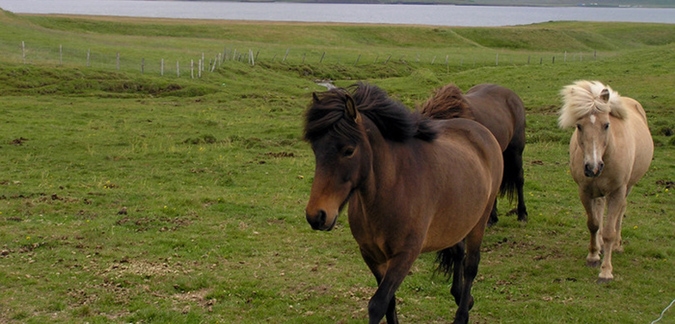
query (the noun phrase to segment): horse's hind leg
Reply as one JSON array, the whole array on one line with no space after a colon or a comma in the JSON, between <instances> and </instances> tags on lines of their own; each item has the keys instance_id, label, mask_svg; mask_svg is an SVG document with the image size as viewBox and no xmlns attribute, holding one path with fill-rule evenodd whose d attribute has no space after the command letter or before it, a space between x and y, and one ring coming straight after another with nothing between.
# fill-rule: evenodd
<instances>
[{"instance_id":1,"label":"horse's hind leg","mask_svg":"<svg viewBox=\"0 0 675 324\"><path fill-rule=\"evenodd\" d=\"M613 247L613 251L618 252L622 252L624 251L621 232L622 230L622 223L625 216L626 208L626 204L624 204L622 209L616 222L616 238L615 243ZM626 197L628 196L632 188L628 187L627 190Z\"/></svg>"},{"instance_id":2,"label":"horse's hind leg","mask_svg":"<svg viewBox=\"0 0 675 324\"><path fill-rule=\"evenodd\" d=\"M602 237L603 241L604 255L601 267L601 271L599 275L598 282L606 282L611 280L614 278L612 273L613 269L611 261L612 261L612 251L613 247L617 242L617 227L618 227L626 207L625 190L619 189L608 196L607 201L607 222L603 227Z\"/></svg>"},{"instance_id":3,"label":"horse's hind leg","mask_svg":"<svg viewBox=\"0 0 675 324\"><path fill-rule=\"evenodd\" d=\"M504 180L509 199L511 199L513 194L517 194L517 208L516 210L519 221L527 222L528 218L528 214L524 200L524 171L523 167L522 154L524 150L524 146L513 142L517 140L515 138L503 153L504 161ZM522 140L524 144L524 138Z\"/></svg>"},{"instance_id":4,"label":"horse's hind leg","mask_svg":"<svg viewBox=\"0 0 675 324\"><path fill-rule=\"evenodd\" d=\"M522 158L522 148L515 155L514 161L517 172L516 184L518 200L517 204L518 220L520 221L527 222L528 218L528 215L524 200L524 174Z\"/></svg>"},{"instance_id":5,"label":"horse's hind leg","mask_svg":"<svg viewBox=\"0 0 675 324\"><path fill-rule=\"evenodd\" d=\"M474 305L474 300L471 291L474 279L477 275L479 262L480 262L480 250L485 228L485 224L479 223L468 235L465 240L466 253L463 264L463 283L460 302L453 323L458 324L464 324L468 323L469 311Z\"/></svg>"},{"instance_id":6,"label":"horse's hind leg","mask_svg":"<svg viewBox=\"0 0 675 324\"><path fill-rule=\"evenodd\" d=\"M439 271L443 272L444 274L449 275L452 269L452 285L450 291L457 305L460 305L464 284L463 271L464 269L465 245L463 241L451 247L438 252L437 260L439 263Z\"/></svg>"},{"instance_id":7,"label":"horse's hind leg","mask_svg":"<svg viewBox=\"0 0 675 324\"><path fill-rule=\"evenodd\" d=\"M488 226L492 226L496 224L498 221L497 201L495 198L495 201L490 215L488 219Z\"/></svg>"}]
</instances>

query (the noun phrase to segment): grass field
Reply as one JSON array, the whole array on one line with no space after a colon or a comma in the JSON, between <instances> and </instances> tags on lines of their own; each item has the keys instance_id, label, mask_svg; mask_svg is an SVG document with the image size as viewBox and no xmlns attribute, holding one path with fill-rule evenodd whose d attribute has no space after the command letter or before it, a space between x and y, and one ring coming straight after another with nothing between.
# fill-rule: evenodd
<instances>
[{"instance_id":1,"label":"grass field","mask_svg":"<svg viewBox=\"0 0 675 324\"><path fill-rule=\"evenodd\" d=\"M0 323L205 323L364 323L367 319L366 304L376 288L375 282L360 257L344 214L333 232L313 232L303 217L314 168L312 151L301 139L302 115L314 91L325 90L313 81L329 78L342 87L361 79L378 85L412 108L423 102L435 88L452 81L465 90L477 83L495 82L513 89L522 97L527 109L527 144L525 152L526 201L531 220L525 225L505 213L515 206L500 200L500 223L487 230L478 277L473 289L476 303L470 314L472 323L642 323L654 321L675 296L672 277L675 264L675 210L673 199L675 138L675 25L564 22L500 28L443 28L416 26L281 24L90 17L19 16L0 11L0 164ZM615 281L596 285L598 270L585 267L588 239L585 217L567 166L567 144L571 131L556 128L560 88L578 79L598 79L644 104L657 150L650 170L631 193L623 231L625 253L613 255ZM447 281L434 273L434 254L422 255L398 291L400 319L407 323L447 323L455 310ZM161 76L155 71L141 74L135 63L187 60L222 52L223 48L261 51L256 64L229 59L201 78ZM81 57L88 50L110 58L120 51L132 66L116 69L114 62L87 67ZM299 55L282 63L280 59L289 47L314 59L302 62ZM59 44L79 57L58 62ZM450 52L456 57L452 64L430 64L431 57L445 58ZM584 60L563 60L563 52L584 54ZM675 323L675 311L670 309L660 323ZM20 45L23 40L31 50L24 64ZM331 52L331 58L318 63L322 52ZM383 62L387 55L407 58ZM526 64L527 57L537 58L536 63ZM462 58L478 58L475 65Z\"/></svg>"}]
</instances>

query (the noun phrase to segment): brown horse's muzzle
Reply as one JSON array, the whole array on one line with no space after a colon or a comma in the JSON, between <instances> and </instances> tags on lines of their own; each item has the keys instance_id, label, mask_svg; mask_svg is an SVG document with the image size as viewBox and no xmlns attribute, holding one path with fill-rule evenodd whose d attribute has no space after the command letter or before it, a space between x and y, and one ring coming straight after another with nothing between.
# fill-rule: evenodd
<instances>
[{"instance_id":1,"label":"brown horse's muzzle","mask_svg":"<svg viewBox=\"0 0 675 324\"><path fill-rule=\"evenodd\" d=\"M333 219L328 221L327 212L323 210L319 210L318 212L311 214L306 209L306 220L311 226L313 230L318 230L329 231L333 229L337 221L337 215L331 218Z\"/></svg>"}]
</instances>

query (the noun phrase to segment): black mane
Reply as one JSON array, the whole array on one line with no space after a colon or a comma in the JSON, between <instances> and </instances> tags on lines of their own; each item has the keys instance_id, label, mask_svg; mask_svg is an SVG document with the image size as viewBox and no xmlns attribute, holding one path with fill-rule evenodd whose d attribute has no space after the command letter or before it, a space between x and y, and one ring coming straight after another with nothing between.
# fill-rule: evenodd
<instances>
[{"instance_id":1,"label":"black mane","mask_svg":"<svg viewBox=\"0 0 675 324\"><path fill-rule=\"evenodd\" d=\"M348 97L352 97L358 111L374 123L384 138L398 142L403 142L412 138L417 138L427 141L431 141L436 138L438 131L431 126L432 121L417 112L412 112L400 102L393 99L382 89L376 86L360 82L345 88L336 88L318 94L313 100L305 114L304 139L312 142L330 131L335 131L340 135L358 140L360 135L354 121L346 116L345 107Z\"/></svg>"}]
</instances>

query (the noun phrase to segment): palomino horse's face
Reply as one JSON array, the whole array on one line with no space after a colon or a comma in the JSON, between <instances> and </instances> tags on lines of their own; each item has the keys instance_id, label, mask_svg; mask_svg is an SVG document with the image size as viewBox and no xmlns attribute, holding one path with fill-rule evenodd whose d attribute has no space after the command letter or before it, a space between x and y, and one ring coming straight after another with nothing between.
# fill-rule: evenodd
<instances>
[{"instance_id":1,"label":"palomino horse's face","mask_svg":"<svg viewBox=\"0 0 675 324\"><path fill-rule=\"evenodd\" d=\"M315 156L316 165L314 178L311 189L309 201L306 208L306 219L313 229L330 231L335 225L338 215L356 189L367 175L370 167L370 147L365 137L360 115L356 110L352 99L348 97L345 117L363 134L360 140L350 137L340 135L334 131L329 132L311 143Z\"/></svg>"},{"instance_id":2,"label":"palomino horse's face","mask_svg":"<svg viewBox=\"0 0 675 324\"><path fill-rule=\"evenodd\" d=\"M607 112L602 113L594 112L577 121L575 134L578 145L583 152L584 170L585 177L596 177L600 175L604 167L603 157L609 141L610 135L610 114Z\"/></svg>"}]
</instances>

